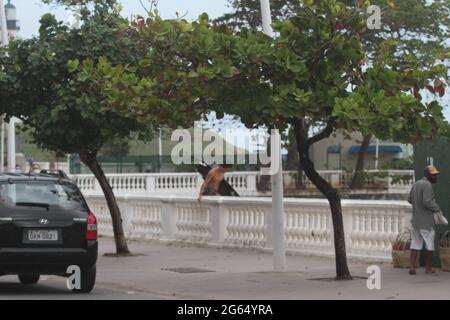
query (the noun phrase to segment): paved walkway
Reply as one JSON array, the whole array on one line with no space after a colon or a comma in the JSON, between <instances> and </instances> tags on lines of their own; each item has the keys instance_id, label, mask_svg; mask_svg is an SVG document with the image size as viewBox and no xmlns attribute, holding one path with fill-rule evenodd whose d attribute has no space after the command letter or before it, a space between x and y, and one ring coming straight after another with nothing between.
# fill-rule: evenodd
<instances>
[{"instance_id":1,"label":"paved walkway","mask_svg":"<svg viewBox=\"0 0 450 320\"><path fill-rule=\"evenodd\" d=\"M350 268L355 280L342 282L331 280L334 275L334 259L296 255L287 257L288 272L282 273L272 272L272 254L255 250L241 249L225 249L205 248L180 244L163 244L151 241L144 242L130 241L129 246L136 256L124 258L108 257L103 253L114 252L114 244L112 239L102 238L100 242L100 253L98 265L98 277L96 289L88 298L111 299L254 299L282 300L289 299L450 299L450 273L438 271L436 275L428 275L420 268L416 276L409 276L406 270L394 269L390 263L381 264L381 290L368 290L366 284L368 264L351 262ZM48 277L32 288L17 285L14 277L2 277L0 281L0 298L54 298L71 299L76 297L65 290L64 278Z\"/></svg>"}]
</instances>

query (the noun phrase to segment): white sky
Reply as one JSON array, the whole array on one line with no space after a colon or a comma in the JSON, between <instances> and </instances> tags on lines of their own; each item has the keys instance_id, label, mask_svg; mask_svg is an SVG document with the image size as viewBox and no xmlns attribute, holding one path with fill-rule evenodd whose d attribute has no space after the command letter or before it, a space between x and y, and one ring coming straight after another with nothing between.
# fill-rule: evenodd
<instances>
[{"instance_id":1,"label":"white sky","mask_svg":"<svg viewBox=\"0 0 450 320\"><path fill-rule=\"evenodd\" d=\"M171 18L176 17L176 12L183 16L186 12L186 19L191 20L196 19L201 13L206 12L212 18L218 17L231 10L228 6L228 0L159 0L158 7L160 14L163 18ZM20 22L21 26L20 37L27 38L37 34L39 29L39 20L42 15L49 12L54 13L60 20L69 21L69 13L65 11L60 7L50 6L45 5L39 0L12 0L11 2L17 7L17 18ZM124 8L123 14L128 17L134 14L139 14L145 16L145 12L138 0L122 0L121 3ZM450 120L450 89L447 87L447 95L440 101L444 106L444 111L448 120ZM150 0L142 0L142 3L147 4ZM4 0L5 4L8 1Z\"/></svg>"},{"instance_id":2,"label":"white sky","mask_svg":"<svg viewBox=\"0 0 450 320\"><path fill-rule=\"evenodd\" d=\"M201 13L206 12L213 18L223 15L226 12L230 11L227 5L227 0L159 0L158 9L162 18L171 18L176 17L176 11L181 15L187 14L186 19L191 20L197 18ZM15 5L17 9L17 19L20 20L21 26L20 37L27 38L37 34L39 29L39 20L42 15L49 12L53 13L61 20L65 21L70 17L61 7L49 6L45 5L39 0L12 0L11 3ZM129 17L133 14L145 15L145 12L138 0L122 0L121 3L124 8L123 12L125 16ZM142 0L142 3L148 4L150 0ZM4 0L5 4L8 0Z\"/></svg>"}]
</instances>

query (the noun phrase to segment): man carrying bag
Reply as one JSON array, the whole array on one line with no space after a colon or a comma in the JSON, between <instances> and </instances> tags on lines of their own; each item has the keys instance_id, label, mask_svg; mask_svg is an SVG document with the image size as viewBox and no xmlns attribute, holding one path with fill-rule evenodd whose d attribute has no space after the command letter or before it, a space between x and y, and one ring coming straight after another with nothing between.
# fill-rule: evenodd
<instances>
[{"instance_id":1,"label":"man carrying bag","mask_svg":"<svg viewBox=\"0 0 450 320\"><path fill-rule=\"evenodd\" d=\"M435 247L435 215L439 214L441 210L435 200L432 184L436 183L439 172L433 165L430 165L425 168L424 177L416 182L413 186L410 192L408 202L412 204L413 212L411 223L413 228L412 232L411 251L411 265L409 274L413 275L416 274L415 267L417 256L425 244L426 254L425 263L426 273L435 273L431 266L432 258Z\"/></svg>"}]
</instances>

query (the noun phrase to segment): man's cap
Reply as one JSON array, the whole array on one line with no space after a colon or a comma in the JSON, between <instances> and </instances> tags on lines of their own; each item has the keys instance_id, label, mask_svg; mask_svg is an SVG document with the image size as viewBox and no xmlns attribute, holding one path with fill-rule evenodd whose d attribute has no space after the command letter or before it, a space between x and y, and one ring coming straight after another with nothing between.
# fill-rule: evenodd
<instances>
[{"instance_id":1,"label":"man's cap","mask_svg":"<svg viewBox=\"0 0 450 320\"><path fill-rule=\"evenodd\" d=\"M438 174L440 173L434 165L430 165L425 168L425 172L429 173L427 174L431 174L433 175Z\"/></svg>"}]
</instances>

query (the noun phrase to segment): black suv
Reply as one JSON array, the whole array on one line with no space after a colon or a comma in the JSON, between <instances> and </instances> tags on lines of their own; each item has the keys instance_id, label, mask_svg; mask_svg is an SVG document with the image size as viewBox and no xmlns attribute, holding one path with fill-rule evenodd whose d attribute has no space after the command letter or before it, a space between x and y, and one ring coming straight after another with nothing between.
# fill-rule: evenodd
<instances>
[{"instance_id":1,"label":"black suv","mask_svg":"<svg viewBox=\"0 0 450 320\"><path fill-rule=\"evenodd\" d=\"M96 277L96 263L98 254L97 231L97 224L96 217L90 210L78 187L62 172L53 173L43 170L40 174L0 174L0 275L17 274L21 284L34 284L38 282L41 274L51 275L72 276L73 269L79 270L77 281L74 280L73 292L88 293L94 288Z\"/></svg>"}]
</instances>

